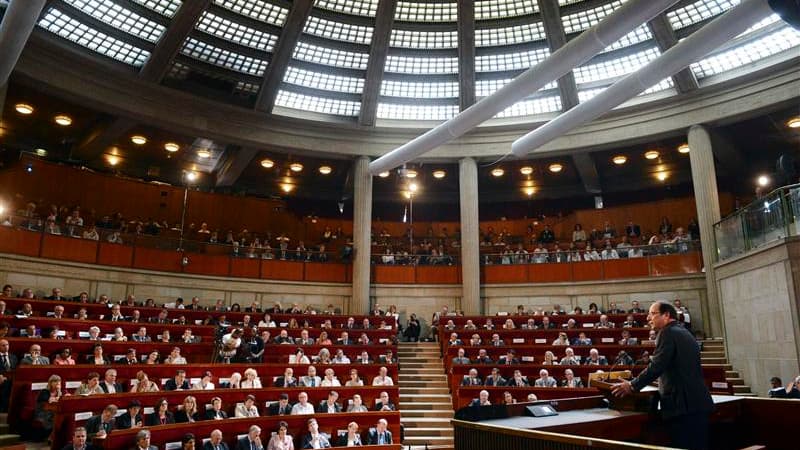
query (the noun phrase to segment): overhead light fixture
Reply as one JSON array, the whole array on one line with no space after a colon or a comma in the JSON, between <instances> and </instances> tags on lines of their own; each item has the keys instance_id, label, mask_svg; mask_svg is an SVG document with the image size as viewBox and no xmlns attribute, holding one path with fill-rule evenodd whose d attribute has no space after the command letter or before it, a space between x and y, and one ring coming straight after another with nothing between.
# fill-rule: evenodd
<instances>
[{"instance_id":1,"label":"overhead light fixture","mask_svg":"<svg viewBox=\"0 0 800 450\"><path fill-rule=\"evenodd\" d=\"M621 165L626 163L627 161L627 157L623 155L617 155L612 158L613 163L617 165Z\"/></svg>"},{"instance_id":2,"label":"overhead light fixture","mask_svg":"<svg viewBox=\"0 0 800 450\"><path fill-rule=\"evenodd\" d=\"M209 158L212 156L212 152L210 150L206 149L201 149L197 151L197 156L204 159Z\"/></svg>"},{"instance_id":3,"label":"overhead light fixture","mask_svg":"<svg viewBox=\"0 0 800 450\"><path fill-rule=\"evenodd\" d=\"M260 163L262 167L266 168L268 169L273 167L274 165L274 161L270 159L262 159Z\"/></svg>"},{"instance_id":4,"label":"overhead light fixture","mask_svg":"<svg viewBox=\"0 0 800 450\"><path fill-rule=\"evenodd\" d=\"M492 170L491 173L494 177L500 177L504 175L504 171L503 169L498 167Z\"/></svg>"},{"instance_id":5,"label":"overhead light fixture","mask_svg":"<svg viewBox=\"0 0 800 450\"><path fill-rule=\"evenodd\" d=\"M411 199L412 195L412 192L408 191L403 191L402 193L405 198L407 199Z\"/></svg>"},{"instance_id":6,"label":"overhead light fixture","mask_svg":"<svg viewBox=\"0 0 800 450\"><path fill-rule=\"evenodd\" d=\"M291 163L289 167L291 171L296 172L301 172L303 169L303 165L299 163Z\"/></svg>"},{"instance_id":7,"label":"overhead light fixture","mask_svg":"<svg viewBox=\"0 0 800 450\"><path fill-rule=\"evenodd\" d=\"M768 176L764 175L762 175L757 178L757 183L759 186L764 187L770 184L770 180Z\"/></svg>"},{"instance_id":8,"label":"overhead light fixture","mask_svg":"<svg viewBox=\"0 0 800 450\"><path fill-rule=\"evenodd\" d=\"M789 119L787 122L787 126L790 128L797 129L795 128L800 128L800 116Z\"/></svg>"},{"instance_id":9,"label":"overhead light fixture","mask_svg":"<svg viewBox=\"0 0 800 450\"><path fill-rule=\"evenodd\" d=\"M679 153L683 154L687 154L690 152L690 148L688 144L686 143L679 145L677 149Z\"/></svg>"},{"instance_id":10,"label":"overhead light fixture","mask_svg":"<svg viewBox=\"0 0 800 450\"><path fill-rule=\"evenodd\" d=\"M659 152L655 150L646 151L644 155L646 159L653 160L659 157Z\"/></svg>"},{"instance_id":11,"label":"overhead light fixture","mask_svg":"<svg viewBox=\"0 0 800 450\"><path fill-rule=\"evenodd\" d=\"M70 126L72 123L72 119L70 116L61 114L63 115L56 115L54 118L55 123L61 126Z\"/></svg>"},{"instance_id":12,"label":"overhead light fixture","mask_svg":"<svg viewBox=\"0 0 800 450\"><path fill-rule=\"evenodd\" d=\"M198 176L197 172L193 171L189 171L185 174L187 181L193 182L198 178Z\"/></svg>"},{"instance_id":13,"label":"overhead light fixture","mask_svg":"<svg viewBox=\"0 0 800 450\"><path fill-rule=\"evenodd\" d=\"M143 145L147 143L147 138L141 135L133 135L135 136L131 136L131 142L137 145Z\"/></svg>"},{"instance_id":14,"label":"overhead light fixture","mask_svg":"<svg viewBox=\"0 0 800 450\"><path fill-rule=\"evenodd\" d=\"M38 155L38 156L43 157L47 156L48 151L42 148L38 148L33 151Z\"/></svg>"},{"instance_id":15,"label":"overhead light fixture","mask_svg":"<svg viewBox=\"0 0 800 450\"><path fill-rule=\"evenodd\" d=\"M534 169L530 166L525 166L521 168L520 169L520 173L523 175L527 175L525 176L532 174L533 170Z\"/></svg>"},{"instance_id":16,"label":"overhead light fixture","mask_svg":"<svg viewBox=\"0 0 800 450\"><path fill-rule=\"evenodd\" d=\"M294 188L294 186L292 184L284 183L282 184L281 185L281 189L286 193L290 193Z\"/></svg>"},{"instance_id":17,"label":"overhead light fixture","mask_svg":"<svg viewBox=\"0 0 800 450\"><path fill-rule=\"evenodd\" d=\"M434 178L441 179L445 177L446 176L446 172L443 170L437 170L433 172L433 174Z\"/></svg>"},{"instance_id":18,"label":"overhead light fixture","mask_svg":"<svg viewBox=\"0 0 800 450\"><path fill-rule=\"evenodd\" d=\"M15 105L15 109L19 114L28 115L32 114L34 112L34 108L32 105L25 103L19 103Z\"/></svg>"},{"instance_id":19,"label":"overhead light fixture","mask_svg":"<svg viewBox=\"0 0 800 450\"><path fill-rule=\"evenodd\" d=\"M178 151L180 150L180 146L176 143L172 142L168 142L164 144L164 149L169 152L173 153Z\"/></svg>"},{"instance_id":20,"label":"overhead light fixture","mask_svg":"<svg viewBox=\"0 0 800 450\"><path fill-rule=\"evenodd\" d=\"M118 156L114 155L110 155L107 157L107 161L111 166L115 166L120 162L120 158Z\"/></svg>"},{"instance_id":21,"label":"overhead light fixture","mask_svg":"<svg viewBox=\"0 0 800 450\"><path fill-rule=\"evenodd\" d=\"M533 196L535 192L535 188L531 187L528 187L524 189L525 194L530 197Z\"/></svg>"},{"instance_id":22,"label":"overhead light fixture","mask_svg":"<svg viewBox=\"0 0 800 450\"><path fill-rule=\"evenodd\" d=\"M549 165L549 170L554 173L557 173L562 171L563 169L563 165L558 163L554 163L554 164Z\"/></svg>"},{"instance_id":23,"label":"overhead light fixture","mask_svg":"<svg viewBox=\"0 0 800 450\"><path fill-rule=\"evenodd\" d=\"M409 191L413 193L418 191L418 187L417 183L410 183L408 187Z\"/></svg>"},{"instance_id":24,"label":"overhead light fixture","mask_svg":"<svg viewBox=\"0 0 800 450\"><path fill-rule=\"evenodd\" d=\"M416 170L412 169L408 169L405 176L408 178L412 178L412 179L417 177L418 173Z\"/></svg>"},{"instance_id":25,"label":"overhead light fixture","mask_svg":"<svg viewBox=\"0 0 800 450\"><path fill-rule=\"evenodd\" d=\"M667 172L662 171L657 173L656 176L658 180L663 182L664 181L668 178L668 176Z\"/></svg>"},{"instance_id":26,"label":"overhead light fixture","mask_svg":"<svg viewBox=\"0 0 800 450\"><path fill-rule=\"evenodd\" d=\"M379 172L378 176L382 178L386 178L389 177L390 173L389 171Z\"/></svg>"},{"instance_id":27,"label":"overhead light fixture","mask_svg":"<svg viewBox=\"0 0 800 450\"><path fill-rule=\"evenodd\" d=\"M332 168L330 166L324 165L322 166L320 166L319 169L318 169L321 174L326 175L330 174L332 172Z\"/></svg>"}]
</instances>

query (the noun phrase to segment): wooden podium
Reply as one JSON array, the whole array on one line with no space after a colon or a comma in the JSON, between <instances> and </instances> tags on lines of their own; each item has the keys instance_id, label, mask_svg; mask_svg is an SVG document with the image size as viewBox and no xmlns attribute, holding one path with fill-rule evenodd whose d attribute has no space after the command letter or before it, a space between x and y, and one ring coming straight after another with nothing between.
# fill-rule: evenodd
<instances>
[{"instance_id":1,"label":"wooden podium","mask_svg":"<svg viewBox=\"0 0 800 450\"><path fill-rule=\"evenodd\" d=\"M601 378L593 379L590 378L590 385L599 389L603 395L609 402L609 409L647 413L655 412L657 409L657 396L658 390L653 388L646 388L639 392L633 392L623 397L617 397L613 395L612 390L617 383L605 381ZM608 377L607 380L622 379L621 377Z\"/></svg>"}]
</instances>

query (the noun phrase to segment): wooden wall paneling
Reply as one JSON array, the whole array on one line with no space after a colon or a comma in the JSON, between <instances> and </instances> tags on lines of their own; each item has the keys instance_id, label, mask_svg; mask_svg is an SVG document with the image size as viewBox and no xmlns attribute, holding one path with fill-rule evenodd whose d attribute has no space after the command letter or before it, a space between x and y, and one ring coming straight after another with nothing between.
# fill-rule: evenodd
<instances>
[{"instance_id":1,"label":"wooden wall paneling","mask_svg":"<svg viewBox=\"0 0 800 450\"><path fill-rule=\"evenodd\" d=\"M45 258L86 263L96 263L98 242L96 241L55 235L45 234L42 243L41 256Z\"/></svg>"},{"instance_id":2,"label":"wooden wall paneling","mask_svg":"<svg viewBox=\"0 0 800 450\"><path fill-rule=\"evenodd\" d=\"M18 254L28 256L39 256L42 234L38 232L19 230L0 226L0 253L5 253Z\"/></svg>"},{"instance_id":3,"label":"wooden wall paneling","mask_svg":"<svg viewBox=\"0 0 800 450\"><path fill-rule=\"evenodd\" d=\"M97 263L102 265L106 265L120 267L131 267L133 264L133 258L134 248L128 245L114 244L104 242L100 242L99 247Z\"/></svg>"},{"instance_id":4,"label":"wooden wall paneling","mask_svg":"<svg viewBox=\"0 0 800 450\"><path fill-rule=\"evenodd\" d=\"M537 283L554 282L567 282L572 280L572 263L549 263L545 264L528 264L528 281Z\"/></svg>"},{"instance_id":5,"label":"wooden wall paneling","mask_svg":"<svg viewBox=\"0 0 800 450\"><path fill-rule=\"evenodd\" d=\"M573 281L582 281L599 280L603 279L603 265L601 261L588 261L584 262L580 262L572 263L573 275Z\"/></svg>"},{"instance_id":6,"label":"wooden wall paneling","mask_svg":"<svg viewBox=\"0 0 800 450\"><path fill-rule=\"evenodd\" d=\"M181 252L171 250L165 250L143 247L136 247L134 251L134 261L133 266L140 269L153 270L172 272L182 272L181 260L183 255Z\"/></svg>"},{"instance_id":7,"label":"wooden wall paneling","mask_svg":"<svg viewBox=\"0 0 800 450\"><path fill-rule=\"evenodd\" d=\"M184 253L188 260L188 264L183 268L185 273L199 274L204 275L228 276L230 272L230 258L226 255L210 255L198 253Z\"/></svg>"},{"instance_id":8,"label":"wooden wall paneling","mask_svg":"<svg viewBox=\"0 0 800 450\"><path fill-rule=\"evenodd\" d=\"M524 264L514 264L510 265L490 265L484 266L484 281L486 284L505 283L524 283L528 281L528 265Z\"/></svg>"},{"instance_id":9,"label":"wooden wall paneling","mask_svg":"<svg viewBox=\"0 0 800 450\"><path fill-rule=\"evenodd\" d=\"M374 268L374 272L373 283L378 284L415 284L415 270L414 266L377 265Z\"/></svg>"},{"instance_id":10,"label":"wooden wall paneling","mask_svg":"<svg viewBox=\"0 0 800 450\"><path fill-rule=\"evenodd\" d=\"M416 266L415 280L417 284L460 284L461 267L459 266Z\"/></svg>"},{"instance_id":11,"label":"wooden wall paneling","mask_svg":"<svg viewBox=\"0 0 800 450\"><path fill-rule=\"evenodd\" d=\"M276 260L262 260L261 267L261 278L266 279L280 280L303 281L304 271L303 262Z\"/></svg>"},{"instance_id":12,"label":"wooden wall paneling","mask_svg":"<svg viewBox=\"0 0 800 450\"><path fill-rule=\"evenodd\" d=\"M305 281L327 282L345 283L347 279L347 267L345 264L333 263L305 262L304 265L304 277Z\"/></svg>"},{"instance_id":13,"label":"wooden wall paneling","mask_svg":"<svg viewBox=\"0 0 800 450\"><path fill-rule=\"evenodd\" d=\"M231 258L230 263L230 275L234 277L253 278L260 278L261 274L261 269L260 265L262 260L258 259L236 258Z\"/></svg>"},{"instance_id":14,"label":"wooden wall paneling","mask_svg":"<svg viewBox=\"0 0 800 450\"><path fill-rule=\"evenodd\" d=\"M647 277L649 274L649 266L648 261L644 258L633 258L631 259L625 259L609 260L603 261L603 274L605 280L641 277Z\"/></svg>"},{"instance_id":15,"label":"wooden wall paneling","mask_svg":"<svg viewBox=\"0 0 800 450\"><path fill-rule=\"evenodd\" d=\"M699 252L691 252L687 253L658 256L652 256L647 258L650 265L650 276L656 276L677 275L695 273L701 273L702 261Z\"/></svg>"}]
</instances>

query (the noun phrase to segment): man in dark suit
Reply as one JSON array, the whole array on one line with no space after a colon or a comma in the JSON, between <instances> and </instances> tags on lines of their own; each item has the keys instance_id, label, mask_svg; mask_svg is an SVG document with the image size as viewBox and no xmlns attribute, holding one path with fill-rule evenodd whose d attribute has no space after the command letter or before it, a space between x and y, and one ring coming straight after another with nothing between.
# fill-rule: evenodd
<instances>
[{"instance_id":1,"label":"man in dark suit","mask_svg":"<svg viewBox=\"0 0 800 450\"><path fill-rule=\"evenodd\" d=\"M13 371L18 365L18 360L17 356L9 352L9 342L5 339L0 339L0 412L4 412L8 411L8 407L11 391L11 380L6 377L6 374Z\"/></svg>"},{"instance_id":2,"label":"man in dark suit","mask_svg":"<svg viewBox=\"0 0 800 450\"><path fill-rule=\"evenodd\" d=\"M117 371L114 369L109 369L105 372L104 379L101 383L100 381L100 386L104 393L120 393L124 392L122 385L116 381L117 377Z\"/></svg>"},{"instance_id":3,"label":"man in dark suit","mask_svg":"<svg viewBox=\"0 0 800 450\"><path fill-rule=\"evenodd\" d=\"M103 438L114 428L115 422L115 415L118 409L116 405L110 404L104 408L101 414L93 416L89 419L87 421L85 425L88 438L92 439L95 437Z\"/></svg>"},{"instance_id":4,"label":"man in dark suit","mask_svg":"<svg viewBox=\"0 0 800 450\"><path fill-rule=\"evenodd\" d=\"M388 393L384 391L380 393L378 401L376 401L374 408L375 411L396 411L396 405L390 401Z\"/></svg>"},{"instance_id":5,"label":"man in dark suit","mask_svg":"<svg viewBox=\"0 0 800 450\"><path fill-rule=\"evenodd\" d=\"M309 433L303 436L300 448L302 449L325 448L330 448L331 446L328 437L324 434L319 432L319 428L316 419L312 418L308 420L308 429Z\"/></svg>"},{"instance_id":6,"label":"man in dark suit","mask_svg":"<svg viewBox=\"0 0 800 450\"><path fill-rule=\"evenodd\" d=\"M461 386L478 386L483 385L483 382L479 376L477 369L473 368L469 370L469 375L464 377L461 382Z\"/></svg>"},{"instance_id":7,"label":"man in dark suit","mask_svg":"<svg viewBox=\"0 0 800 450\"><path fill-rule=\"evenodd\" d=\"M339 396L338 392L334 391L330 391L327 400L324 400L319 403L316 409L316 412L321 413L337 413L342 411L342 405L337 402Z\"/></svg>"},{"instance_id":8,"label":"man in dark suit","mask_svg":"<svg viewBox=\"0 0 800 450\"><path fill-rule=\"evenodd\" d=\"M494 367L492 371L491 375L486 378L485 382L485 386L505 386L507 382L505 378L501 376L499 368Z\"/></svg>"},{"instance_id":9,"label":"man in dark suit","mask_svg":"<svg viewBox=\"0 0 800 450\"><path fill-rule=\"evenodd\" d=\"M263 450L264 446L262 445L260 436L261 430L260 426L255 425L251 425L249 429L248 434L244 437L238 440L236 450Z\"/></svg>"},{"instance_id":10,"label":"man in dark suit","mask_svg":"<svg viewBox=\"0 0 800 450\"><path fill-rule=\"evenodd\" d=\"M211 408L205 410L205 420L223 420L228 418L227 414L222 408L222 402L221 398L217 397L213 397L211 400Z\"/></svg>"},{"instance_id":11,"label":"man in dark suit","mask_svg":"<svg viewBox=\"0 0 800 450\"><path fill-rule=\"evenodd\" d=\"M289 401L288 393L281 393L280 397L278 402L274 402L268 406L268 416L288 415L291 413L292 405Z\"/></svg>"},{"instance_id":12,"label":"man in dark suit","mask_svg":"<svg viewBox=\"0 0 800 450\"><path fill-rule=\"evenodd\" d=\"M100 450L100 448L93 445L87 442L87 433L85 427L76 427L73 433L73 438L71 443L66 445L62 450Z\"/></svg>"},{"instance_id":13,"label":"man in dark suit","mask_svg":"<svg viewBox=\"0 0 800 450\"><path fill-rule=\"evenodd\" d=\"M203 450L229 450L228 445L222 440L223 436L221 431L218 429L214 429L211 433L208 441L203 444Z\"/></svg>"},{"instance_id":14,"label":"man in dark suit","mask_svg":"<svg viewBox=\"0 0 800 450\"><path fill-rule=\"evenodd\" d=\"M393 443L392 438L392 433L387 429L388 423L385 419L380 418L377 423L375 429L369 430L368 437L368 445L387 445Z\"/></svg>"},{"instance_id":15,"label":"man in dark suit","mask_svg":"<svg viewBox=\"0 0 800 450\"><path fill-rule=\"evenodd\" d=\"M183 390L189 390L190 388L189 382L186 378L185 370L178 369L176 373L175 377L166 381L164 389L168 391Z\"/></svg>"},{"instance_id":16,"label":"man in dark suit","mask_svg":"<svg viewBox=\"0 0 800 450\"><path fill-rule=\"evenodd\" d=\"M297 378L293 377L293 368L286 368L283 376L277 377L274 383L274 387L298 387L298 382Z\"/></svg>"},{"instance_id":17,"label":"man in dark suit","mask_svg":"<svg viewBox=\"0 0 800 450\"><path fill-rule=\"evenodd\" d=\"M680 326L676 309L667 302L656 302L651 305L648 315L648 321L652 328L658 332L656 339L656 347L647 368L631 381L622 381L613 390L613 394L620 397L639 390L658 378L662 418L670 425L671 446L692 449L705 449L708 445L709 414L714 410L713 401L705 384L700 361L700 349L693 335L684 327Z\"/></svg>"},{"instance_id":18,"label":"man in dark suit","mask_svg":"<svg viewBox=\"0 0 800 450\"><path fill-rule=\"evenodd\" d=\"M345 331L343 331L340 338L336 341L336 345L352 345L353 343L351 339L349 337L349 333Z\"/></svg>"},{"instance_id":19,"label":"man in dark suit","mask_svg":"<svg viewBox=\"0 0 800 450\"><path fill-rule=\"evenodd\" d=\"M144 421L141 411L141 403L137 400L132 400L128 406L127 411L123 414L116 418L115 425L115 429L128 429L134 426L140 427L143 425Z\"/></svg>"}]
</instances>

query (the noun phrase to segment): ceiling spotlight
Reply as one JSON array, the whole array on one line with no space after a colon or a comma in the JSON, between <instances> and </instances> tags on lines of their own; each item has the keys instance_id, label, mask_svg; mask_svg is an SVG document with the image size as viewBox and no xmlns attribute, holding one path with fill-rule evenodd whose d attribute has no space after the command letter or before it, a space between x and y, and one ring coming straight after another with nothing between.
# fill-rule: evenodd
<instances>
[{"instance_id":1,"label":"ceiling spotlight","mask_svg":"<svg viewBox=\"0 0 800 450\"><path fill-rule=\"evenodd\" d=\"M627 157L623 155L617 155L612 158L613 163L619 165L625 164L627 161Z\"/></svg>"},{"instance_id":2,"label":"ceiling spotlight","mask_svg":"<svg viewBox=\"0 0 800 450\"><path fill-rule=\"evenodd\" d=\"M378 174L378 176L382 178L386 178L389 177L390 173L389 171L385 171Z\"/></svg>"},{"instance_id":3,"label":"ceiling spotlight","mask_svg":"<svg viewBox=\"0 0 800 450\"><path fill-rule=\"evenodd\" d=\"M437 170L433 172L433 174L434 178L441 179L445 177L446 176L446 172L443 170Z\"/></svg>"},{"instance_id":4,"label":"ceiling spotlight","mask_svg":"<svg viewBox=\"0 0 800 450\"><path fill-rule=\"evenodd\" d=\"M418 173L416 170L412 169L408 169L405 176L408 178L412 178L412 179L417 177Z\"/></svg>"},{"instance_id":5,"label":"ceiling spotlight","mask_svg":"<svg viewBox=\"0 0 800 450\"><path fill-rule=\"evenodd\" d=\"M410 183L408 187L409 191L413 193L413 192L417 192L418 188L418 185L415 183Z\"/></svg>"},{"instance_id":6,"label":"ceiling spotlight","mask_svg":"<svg viewBox=\"0 0 800 450\"><path fill-rule=\"evenodd\" d=\"M535 188L531 187L528 187L524 189L525 194L530 197L535 193Z\"/></svg>"},{"instance_id":7,"label":"ceiling spotlight","mask_svg":"<svg viewBox=\"0 0 800 450\"><path fill-rule=\"evenodd\" d=\"M131 142L137 145L143 145L147 142L147 138L141 135L135 135L130 137L131 141Z\"/></svg>"},{"instance_id":8,"label":"ceiling spotlight","mask_svg":"<svg viewBox=\"0 0 800 450\"><path fill-rule=\"evenodd\" d=\"M266 168L268 169L273 167L274 165L274 161L270 159L262 159L260 163L262 167Z\"/></svg>"},{"instance_id":9,"label":"ceiling spotlight","mask_svg":"<svg viewBox=\"0 0 800 450\"><path fill-rule=\"evenodd\" d=\"M164 144L164 149L169 152L173 153L179 151L180 147L177 143L172 142L168 142Z\"/></svg>"},{"instance_id":10,"label":"ceiling spotlight","mask_svg":"<svg viewBox=\"0 0 800 450\"><path fill-rule=\"evenodd\" d=\"M662 182L666 180L668 176L667 172L665 172L661 171L663 172L658 172L656 175L657 179Z\"/></svg>"},{"instance_id":11,"label":"ceiling spotlight","mask_svg":"<svg viewBox=\"0 0 800 450\"><path fill-rule=\"evenodd\" d=\"M296 172L301 172L303 169L303 165L299 163L291 163L289 167L291 171Z\"/></svg>"},{"instance_id":12,"label":"ceiling spotlight","mask_svg":"<svg viewBox=\"0 0 800 450\"><path fill-rule=\"evenodd\" d=\"M34 150L34 151L38 156L43 157L47 156L47 150L43 148L38 148Z\"/></svg>"},{"instance_id":13,"label":"ceiling spotlight","mask_svg":"<svg viewBox=\"0 0 800 450\"><path fill-rule=\"evenodd\" d=\"M212 155L211 151L207 149L201 149L197 151L197 156L201 158L210 158Z\"/></svg>"},{"instance_id":14,"label":"ceiling spotlight","mask_svg":"<svg viewBox=\"0 0 800 450\"><path fill-rule=\"evenodd\" d=\"M286 193L290 193L294 188L294 186L290 184L286 183L282 183L280 187Z\"/></svg>"},{"instance_id":15,"label":"ceiling spotlight","mask_svg":"<svg viewBox=\"0 0 800 450\"><path fill-rule=\"evenodd\" d=\"M23 103L19 103L15 105L15 110L19 113L25 115L29 115L33 113L34 111L34 107L29 104Z\"/></svg>"},{"instance_id":16,"label":"ceiling spotlight","mask_svg":"<svg viewBox=\"0 0 800 450\"><path fill-rule=\"evenodd\" d=\"M679 153L683 154L687 154L690 152L690 148L688 144L686 143L679 145L677 149Z\"/></svg>"},{"instance_id":17,"label":"ceiling spotlight","mask_svg":"<svg viewBox=\"0 0 800 450\"><path fill-rule=\"evenodd\" d=\"M653 160L659 157L659 152L655 150L649 150L651 151L647 151L644 155L646 159Z\"/></svg>"},{"instance_id":18,"label":"ceiling spotlight","mask_svg":"<svg viewBox=\"0 0 800 450\"><path fill-rule=\"evenodd\" d=\"M332 172L332 168L330 166L324 165L322 166L320 166L319 169L318 169L321 174L326 175L330 174Z\"/></svg>"},{"instance_id":19,"label":"ceiling spotlight","mask_svg":"<svg viewBox=\"0 0 800 450\"><path fill-rule=\"evenodd\" d=\"M61 126L68 126L72 124L72 118L66 115L58 115L54 117L54 119L55 123Z\"/></svg>"},{"instance_id":20,"label":"ceiling spotlight","mask_svg":"<svg viewBox=\"0 0 800 450\"><path fill-rule=\"evenodd\" d=\"M562 171L563 169L563 165L558 163L554 163L549 166L549 170L554 173L557 173Z\"/></svg>"},{"instance_id":21,"label":"ceiling spotlight","mask_svg":"<svg viewBox=\"0 0 800 450\"><path fill-rule=\"evenodd\" d=\"M114 155L110 155L107 157L107 161L111 166L115 166L120 162L120 158L118 156Z\"/></svg>"},{"instance_id":22,"label":"ceiling spotlight","mask_svg":"<svg viewBox=\"0 0 800 450\"><path fill-rule=\"evenodd\" d=\"M525 166L521 168L520 169L520 173L523 175L527 175L525 176L532 174L533 170L533 168L529 166Z\"/></svg>"},{"instance_id":23,"label":"ceiling spotlight","mask_svg":"<svg viewBox=\"0 0 800 450\"><path fill-rule=\"evenodd\" d=\"M762 187L769 185L770 181L769 177L765 175L762 175L757 178L757 184Z\"/></svg>"},{"instance_id":24,"label":"ceiling spotlight","mask_svg":"<svg viewBox=\"0 0 800 450\"><path fill-rule=\"evenodd\" d=\"M403 191L403 196L407 199L411 199L412 195L412 192L408 191Z\"/></svg>"},{"instance_id":25,"label":"ceiling spotlight","mask_svg":"<svg viewBox=\"0 0 800 450\"><path fill-rule=\"evenodd\" d=\"M185 173L185 178L186 176L187 181L193 182L194 181L198 178L198 174L194 171L189 171Z\"/></svg>"},{"instance_id":26,"label":"ceiling spotlight","mask_svg":"<svg viewBox=\"0 0 800 450\"><path fill-rule=\"evenodd\" d=\"M792 118L791 119L787 121L787 126L790 128L800 128L800 116Z\"/></svg>"},{"instance_id":27,"label":"ceiling spotlight","mask_svg":"<svg viewBox=\"0 0 800 450\"><path fill-rule=\"evenodd\" d=\"M503 169L498 167L492 170L491 173L494 177L500 177L504 175L504 171Z\"/></svg>"}]
</instances>

